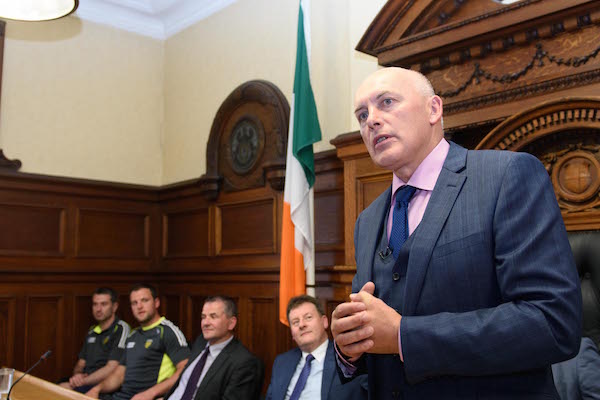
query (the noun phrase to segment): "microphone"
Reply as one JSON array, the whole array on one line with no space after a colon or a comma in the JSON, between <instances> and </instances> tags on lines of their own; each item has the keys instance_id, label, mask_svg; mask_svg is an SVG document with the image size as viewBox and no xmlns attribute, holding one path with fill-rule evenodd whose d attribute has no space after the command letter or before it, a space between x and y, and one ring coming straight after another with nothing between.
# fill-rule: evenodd
<instances>
[{"instance_id":1,"label":"microphone","mask_svg":"<svg viewBox=\"0 0 600 400\"><path fill-rule=\"evenodd\" d=\"M15 382L10 388L7 396L7 400L10 400L10 394L12 390L20 380L37 366L40 362L44 360L44 361L52 354L52 350L48 350L41 356L39 360L35 363L20 377Z\"/></svg>"},{"instance_id":2,"label":"microphone","mask_svg":"<svg viewBox=\"0 0 600 400\"><path fill-rule=\"evenodd\" d=\"M384 250L378 253L381 259L384 260L390 255L392 254L392 248L391 250L389 246Z\"/></svg>"}]
</instances>

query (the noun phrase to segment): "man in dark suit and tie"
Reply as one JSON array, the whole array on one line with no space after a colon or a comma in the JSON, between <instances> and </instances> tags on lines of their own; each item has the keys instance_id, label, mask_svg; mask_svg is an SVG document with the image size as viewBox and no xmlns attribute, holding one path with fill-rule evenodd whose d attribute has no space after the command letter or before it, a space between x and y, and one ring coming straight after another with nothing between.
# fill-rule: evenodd
<instances>
[{"instance_id":1,"label":"man in dark suit and tie","mask_svg":"<svg viewBox=\"0 0 600 400\"><path fill-rule=\"evenodd\" d=\"M202 310L201 321L202 336L198 338L194 344L190 361L182 373L179 380L165 398L169 400L212 400L229 399L254 400L259 398L264 376L264 368L262 362L234 337L233 332L237 322L237 308L235 303L231 298L223 296L214 296L206 299Z\"/></svg>"},{"instance_id":2,"label":"man in dark suit and tie","mask_svg":"<svg viewBox=\"0 0 600 400\"><path fill-rule=\"evenodd\" d=\"M342 400L347 399L358 400L367 399L366 381L365 376L359 378L343 386L336 371L335 350L327 335L328 320L318 300L311 296L301 295L290 299L287 308L287 316L292 336L298 347L278 356L273 365L271 381L267 393L267 400L328 400Z\"/></svg>"},{"instance_id":3,"label":"man in dark suit and tie","mask_svg":"<svg viewBox=\"0 0 600 400\"><path fill-rule=\"evenodd\" d=\"M550 365L577 355L581 332L581 296L578 277L559 208L546 170L536 158L528 154L503 151L469 151L444 139L442 123L442 102L427 79L418 72L399 68L385 68L373 73L358 89L355 98L355 112L364 142L374 163L393 172L393 185L363 211L356 222L354 239L357 270L350 301L339 305L332 314L332 332L337 346L340 371L347 379L368 370L370 397L377 399L558 399Z\"/></svg>"}]
</instances>

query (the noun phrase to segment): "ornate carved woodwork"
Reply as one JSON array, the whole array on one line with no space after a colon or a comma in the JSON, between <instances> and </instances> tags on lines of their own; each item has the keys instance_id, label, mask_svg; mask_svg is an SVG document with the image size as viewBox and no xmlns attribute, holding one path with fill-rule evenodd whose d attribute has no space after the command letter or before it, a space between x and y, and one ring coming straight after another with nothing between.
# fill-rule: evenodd
<instances>
[{"instance_id":1,"label":"ornate carved woodwork","mask_svg":"<svg viewBox=\"0 0 600 400\"><path fill-rule=\"evenodd\" d=\"M528 152L535 155L543 162L551 177L556 196L568 230L580 230L599 229L600 223L600 98L565 98L541 104L531 109L526 110L507 119L488 134L476 148L481 149L492 149Z\"/></svg>"},{"instance_id":2,"label":"ornate carved woodwork","mask_svg":"<svg viewBox=\"0 0 600 400\"><path fill-rule=\"evenodd\" d=\"M19 170L22 165L21 161L16 159L11 160L7 158L4 154L2 149L0 149L0 169L15 170L13 171ZM0 74L1 72L1 63L0 65ZM0 63L1 61L1 56L0 58Z\"/></svg>"},{"instance_id":3,"label":"ornate carved woodwork","mask_svg":"<svg viewBox=\"0 0 600 400\"><path fill-rule=\"evenodd\" d=\"M427 76L444 101L445 126L458 142L476 143L475 139L462 137L473 134L472 127L494 125L516 113L545 101L567 96L596 96L600 89L600 2L589 0L523 0L506 6L490 0L389 0L372 23L357 46L357 50L376 56L380 65L401 66L421 71Z\"/></svg>"},{"instance_id":4,"label":"ornate carved woodwork","mask_svg":"<svg viewBox=\"0 0 600 400\"><path fill-rule=\"evenodd\" d=\"M207 173L200 178L199 184L206 198L214 200L222 189L226 191L237 191L264 186L265 180L279 190L284 173L289 115L289 106L284 96L276 86L266 81L256 80L244 83L234 90L223 103L216 114L211 130L207 147Z\"/></svg>"}]
</instances>

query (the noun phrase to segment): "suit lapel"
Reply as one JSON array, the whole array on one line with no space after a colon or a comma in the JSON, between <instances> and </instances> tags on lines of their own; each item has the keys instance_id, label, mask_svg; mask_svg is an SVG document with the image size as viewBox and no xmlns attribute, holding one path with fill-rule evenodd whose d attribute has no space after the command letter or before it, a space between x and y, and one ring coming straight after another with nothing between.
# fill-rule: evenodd
<instances>
[{"instance_id":1,"label":"suit lapel","mask_svg":"<svg viewBox=\"0 0 600 400\"><path fill-rule=\"evenodd\" d=\"M279 396L273 396L275 400L284 400L285 396L293 375L302 355L302 354L299 348L295 348L288 361L283 365L289 366L289 368L281 368L281 380L277 383L281 382L281 386L276 389L281 395Z\"/></svg>"},{"instance_id":2,"label":"suit lapel","mask_svg":"<svg viewBox=\"0 0 600 400\"><path fill-rule=\"evenodd\" d=\"M402 314L413 315L416 309L429 263L434 247L459 193L466 179L465 171L467 150L451 142L450 150L426 208L424 216L418 228L411 248L407 276L404 303Z\"/></svg>"},{"instance_id":3,"label":"suit lapel","mask_svg":"<svg viewBox=\"0 0 600 400\"><path fill-rule=\"evenodd\" d=\"M197 393L204 393L206 387L210 382L217 374L218 372L222 371L221 368L229 359L237 343L237 341L234 337L231 342L221 351L208 370L203 378L198 390Z\"/></svg>"},{"instance_id":4,"label":"suit lapel","mask_svg":"<svg viewBox=\"0 0 600 400\"><path fill-rule=\"evenodd\" d=\"M367 224L363 221L360 228L364 231L359 232L358 240L363 240L365 244L361 244L361 249L364 245L364 250L362 250L357 260L357 266L368 266L368 268L357 268L357 276L359 284L358 291L367 281L372 281L373 271L373 264L374 256L377 251L377 245L381 236L381 233L385 224L385 218L390 207L391 195L391 184L386 191L374 201L380 204L374 209L372 214L363 215L361 218L368 218Z\"/></svg>"},{"instance_id":5,"label":"suit lapel","mask_svg":"<svg viewBox=\"0 0 600 400\"><path fill-rule=\"evenodd\" d=\"M333 379L336 372L335 365L336 364L333 345L333 341L329 341L323 366L322 380L321 395L321 399L328 399L328 395L330 391Z\"/></svg>"}]
</instances>

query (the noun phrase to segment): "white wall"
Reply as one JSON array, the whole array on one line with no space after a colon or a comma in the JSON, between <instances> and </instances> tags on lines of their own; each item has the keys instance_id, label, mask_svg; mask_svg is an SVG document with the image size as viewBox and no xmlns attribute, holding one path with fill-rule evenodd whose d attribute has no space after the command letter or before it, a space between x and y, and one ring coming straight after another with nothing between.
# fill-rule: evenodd
<instances>
[{"instance_id":1,"label":"white wall","mask_svg":"<svg viewBox=\"0 0 600 400\"><path fill-rule=\"evenodd\" d=\"M162 159L161 141L163 109L164 42L89 22L70 16L60 20L35 23L8 21L6 25L0 123L0 145L7 157L20 159L23 164L22 171L36 173L112 181L159 185L162 181Z\"/></svg>"},{"instance_id":2,"label":"white wall","mask_svg":"<svg viewBox=\"0 0 600 400\"><path fill-rule=\"evenodd\" d=\"M265 79L277 85L289 101L292 93L297 31L298 0L238 0L234 4L181 32L163 42L81 20L74 16L43 23L7 22L0 122L0 146L8 157L20 159L26 172L152 185L166 184L199 177L206 171L206 145L213 119L220 105L237 86L251 79ZM312 79L324 139L314 147L317 152L332 148L329 141L337 135L358 129L352 113L352 96L360 81L377 67L375 59L358 53L353 49L386 0L312 0Z\"/></svg>"}]
</instances>

